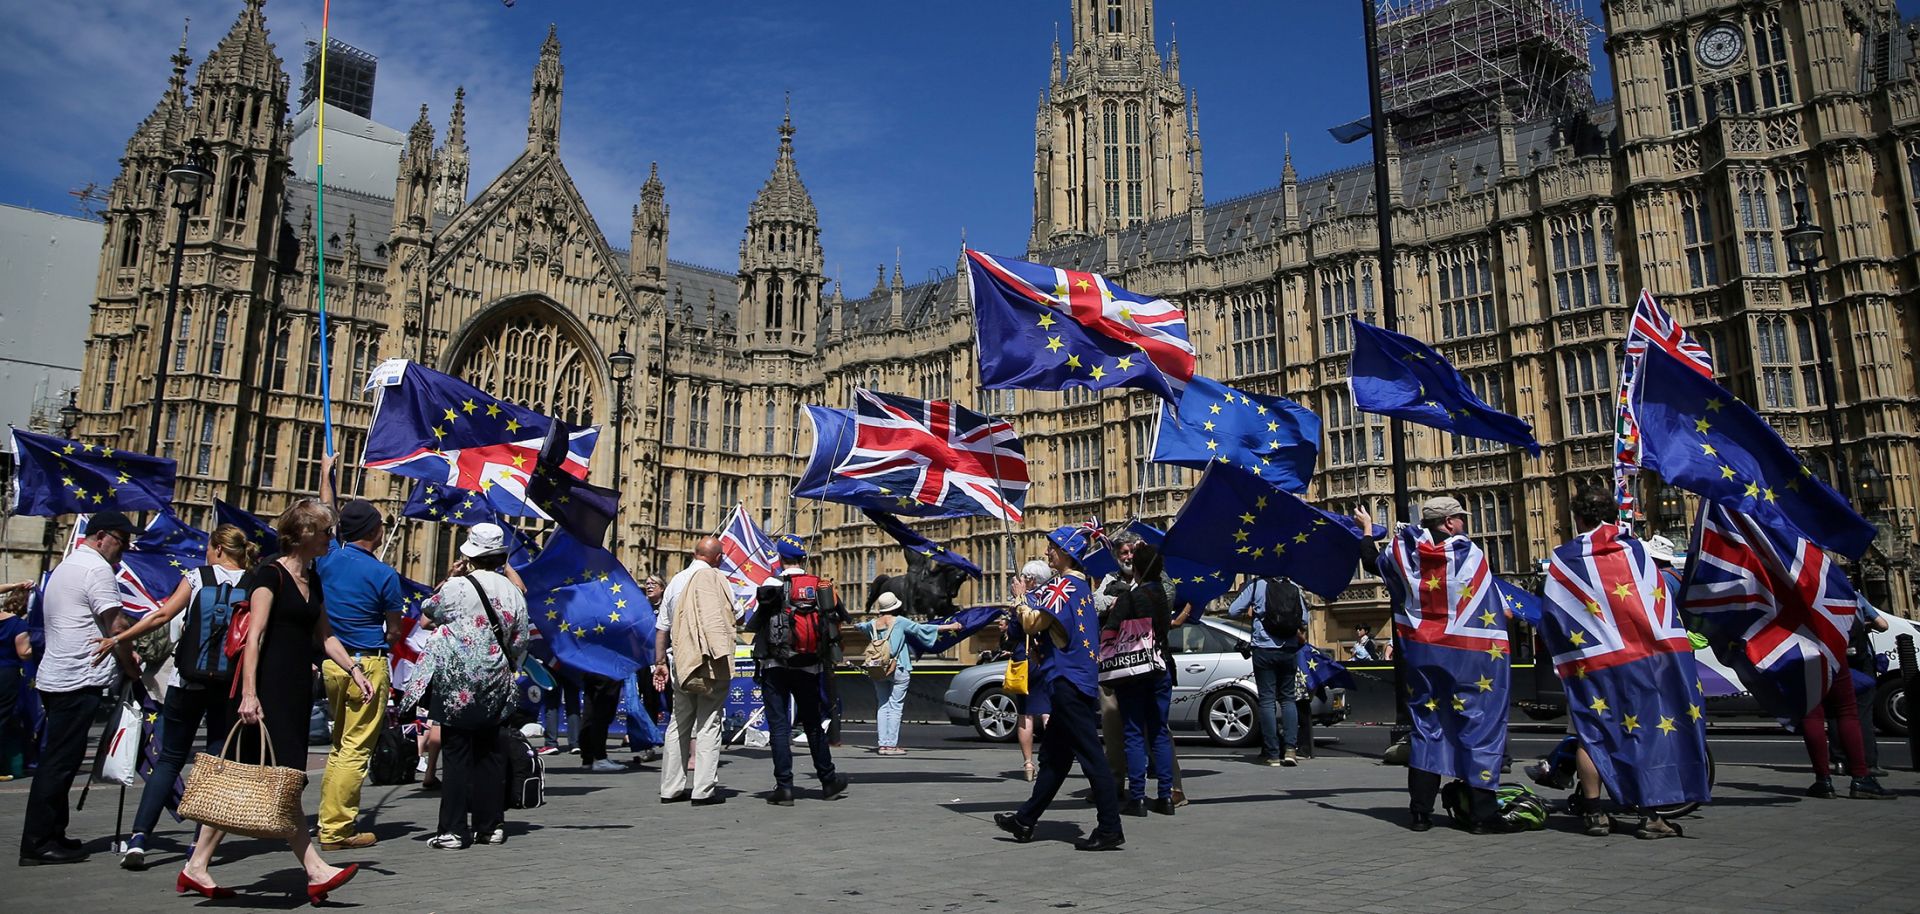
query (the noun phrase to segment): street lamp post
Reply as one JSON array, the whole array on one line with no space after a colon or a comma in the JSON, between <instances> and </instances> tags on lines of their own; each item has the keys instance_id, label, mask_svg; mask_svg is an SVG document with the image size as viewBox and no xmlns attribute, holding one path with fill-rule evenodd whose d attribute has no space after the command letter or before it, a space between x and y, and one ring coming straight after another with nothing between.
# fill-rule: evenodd
<instances>
[{"instance_id":1,"label":"street lamp post","mask_svg":"<svg viewBox=\"0 0 1920 914\"><path fill-rule=\"evenodd\" d=\"M612 456L614 463L613 486L616 491L622 489L623 440L625 400L628 383L632 376L637 357L626 348L627 333L624 327L620 333L618 345L615 351L608 356L610 376L614 384L615 402L612 418L614 429L614 447ZM617 556L620 523L618 517L610 527L608 548Z\"/></svg>"},{"instance_id":2,"label":"street lamp post","mask_svg":"<svg viewBox=\"0 0 1920 914\"><path fill-rule=\"evenodd\" d=\"M173 332L183 265L189 210L198 204L206 186L212 182L214 176L206 164L205 143L197 138L189 142L187 155L167 171L163 180L171 187L177 224L172 264L160 337L161 341L154 372L154 386L150 410L147 449L148 453L158 455L158 441L169 359L173 345Z\"/></svg>"},{"instance_id":3,"label":"street lamp post","mask_svg":"<svg viewBox=\"0 0 1920 914\"><path fill-rule=\"evenodd\" d=\"M68 391L67 403L58 410L58 421L63 437L71 440L81 417L81 412L77 405L77 387ZM54 548L55 535L57 526L53 517L46 517L43 524L43 544L40 569L43 575L50 566Z\"/></svg>"},{"instance_id":4,"label":"street lamp post","mask_svg":"<svg viewBox=\"0 0 1920 914\"><path fill-rule=\"evenodd\" d=\"M1846 478L1847 473L1841 455L1841 430L1832 347L1826 314L1821 301L1815 267L1826 259L1820 252L1824 231L1812 222L1805 204L1799 204L1796 225L1786 232L1792 263L1803 270L1821 381L1825 418L1829 435L1827 460L1829 465L1829 481L1837 491L1850 494Z\"/></svg>"}]
</instances>

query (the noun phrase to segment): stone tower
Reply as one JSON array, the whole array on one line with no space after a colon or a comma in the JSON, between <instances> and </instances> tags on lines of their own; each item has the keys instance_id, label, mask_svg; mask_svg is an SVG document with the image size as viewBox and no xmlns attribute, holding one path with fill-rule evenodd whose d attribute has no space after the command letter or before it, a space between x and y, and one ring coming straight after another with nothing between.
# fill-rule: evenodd
<instances>
[{"instance_id":1,"label":"stone tower","mask_svg":"<svg viewBox=\"0 0 1920 914\"><path fill-rule=\"evenodd\" d=\"M641 202L633 209L630 242L630 274L637 287L644 286L657 292L664 290L669 228L669 209L664 198L664 186L659 177L658 163L652 163L647 181L641 187Z\"/></svg>"},{"instance_id":2,"label":"stone tower","mask_svg":"<svg viewBox=\"0 0 1920 914\"><path fill-rule=\"evenodd\" d=\"M747 228L741 245L739 275L741 301L739 325L745 336L743 343L748 350L782 349L811 352L823 271L823 261L816 208L796 169L793 146L794 129L789 111L779 129L779 144L773 172L750 207Z\"/></svg>"},{"instance_id":3,"label":"stone tower","mask_svg":"<svg viewBox=\"0 0 1920 914\"><path fill-rule=\"evenodd\" d=\"M1200 205L1193 176L1197 169L1198 129L1189 116L1188 94L1179 78L1177 45L1163 62L1155 43L1152 0L1098 0L1071 4L1072 46L1064 61L1056 38L1048 88L1036 120L1035 214L1030 246L1034 250L1183 213Z\"/></svg>"},{"instance_id":4,"label":"stone tower","mask_svg":"<svg viewBox=\"0 0 1920 914\"><path fill-rule=\"evenodd\" d=\"M528 131L528 150L534 152L552 152L556 150L559 136L564 68L560 61L560 45L557 38L557 27L550 25L548 36L542 46L539 61L534 69Z\"/></svg>"},{"instance_id":5,"label":"stone tower","mask_svg":"<svg viewBox=\"0 0 1920 914\"><path fill-rule=\"evenodd\" d=\"M465 205L469 176L469 152L465 139L465 121L464 88L459 86L456 91L444 143L435 155L432 203L432 210L435 215L451 215Z\"/></svg>"}]
</instances>

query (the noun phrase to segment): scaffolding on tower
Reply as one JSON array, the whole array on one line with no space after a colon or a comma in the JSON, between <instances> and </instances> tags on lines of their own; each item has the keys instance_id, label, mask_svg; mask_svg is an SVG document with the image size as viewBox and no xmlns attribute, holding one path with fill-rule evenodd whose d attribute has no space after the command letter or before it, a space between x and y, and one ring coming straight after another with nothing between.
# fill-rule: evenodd
<instances>
[{"instance_id":1,"label":"scaffolding on tower","mask_svg":"<svg viewBox=\"0 0 1920 914\"><path fill-rule=\"evenodd\" d=\"M1497 123L1502 106L1521 122L1560 118L1586 111L1593 105L1591 43L1595 27L1582 13L1576 0L1377 0L1383 108L1396 140L1402 147L1426 145L1489 129Z\"/></svg>"}]
</instances>

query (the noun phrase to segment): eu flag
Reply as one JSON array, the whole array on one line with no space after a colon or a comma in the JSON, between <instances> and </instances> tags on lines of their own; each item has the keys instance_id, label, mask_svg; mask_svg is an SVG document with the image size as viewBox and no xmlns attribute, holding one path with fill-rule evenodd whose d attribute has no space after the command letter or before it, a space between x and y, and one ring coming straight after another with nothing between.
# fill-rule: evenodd
<instances>
[{"instance_id":1,"label":"eu flag","mask_svg":"<svg viewBox=\"0 0 1920 914\"><path fill-rule=\"evenodd\" d=\"M215 498L214 503L216 525L232 525L241 530L262 556L279 552L279 536L271 523L257 515Z\"/></svg>"},{"instance_id":2,"label":"eu flag","mask_svg":"<svg viewBox=\"0 0 1920 914\"><path fill-rule=\"evenodd\" d=\"M976 322L982 389L1062 390L1075 386L1098 390L1120 387L1137 388L1175 403L1195 373L1196 360L1183 310L1166 300L1129 291L1098 275L968 251L969 281Z\"/></svg>"},{"instance_id":3,"label":"eu flag","mask_svg":"<svg viewBox=\"0 0 1920 914\"><path fill-rule=\"evenodd\" d=\"M1176 613L1180 606L1191 603L1195 608L1202 609L1232 588L1238 577L1206 562L1167 554L1163 551L1163 574L1166 581L1175 587L1173 605L1169 608ZM1103 540L1101 546L1087 556L1082 563L1092 580L1096 582L1119 570L1118 562ZM1125 531L1158 548L1163 548L1166 532L1137 518L1126 525ZM1189 620L1198 620L1198 613Z\"/></svg>"},{"instance_id":4,"label":"eu flag","mask_svg":"<svg viewBox=\"0 0 1920 914\"><path fill-rule=\"evenodd\" d=\"M1461 435L1523 446L1535 457L1542 452L1529 423L1495 409L1475 394L1465 379L1442 355L1417 339L1354 320L1355 341L1350 370L1354 406L1362 411L1391 416Z\"/></svg>"},{"instance_id":5,"label":"eu flag","mask_svg":"<svg viewBox=\"0 0 1920 914\"><path fill-rule=\"evenodd\" d=\"M1321 510L1235 466L1216 464L1207 470L1168 531L1163 548L1167 554L1217 565L1221 570L1259 576L1285 576L1317 595L1334 600L1347 586L1356 570L1360 539L1350 520Z\"/></svg>"},{"instance_id":6,"label":"eu flag","mask_svg":"<svg viewBox=\"0 0 1920 914\"><path fill-rule=\"evenodd\" d=\"M1297 657L1297 667L1305 677L1307 688L1312 692L1324 687L1334 687L1357 690L1357 684L1345 666L1312 645L1303 643Z\"/></svg>"},{"instance_id":7,"label":"eu flag","mask_svg":"<svg viewBox=\"0 0 1920 914\"><path fill-rule=\"evenodd\" d=\"M1572 723L1608 790L1622 806L1642 808L1708 800L1710 792L1704 714L1705 706L1689 635L1676 608L1677 594L1670 592L1644 545L1612 524L1605 524L1553 550L1547 578L1543 637L1557 672L1563 681Z\"/></svg>"},{"instance_id":8,"label":"eu flag","mask_svg":"<svg viewBox=\"0 0 1920 914\"><path fill-rule=\"evenodd\" d=\"M1000 604L966 608L945 618L933 620L934 625L958 624L962 627L958 631L941 633L924 653L931 654L942 653L1007 615L1008 609Z\"/></svg>"},{"instance_id":9,"label":"eu flag","mask_svg":"<svg viewBox=\"0 0 1920 914\"><path fill-rule=\"evenodd\" d=\"M1315 468L1321 432L1320 419L1308 409L1285 397L1251 394L1235 389L1213 379L1196 375L1187 386L1175 411L1172 404L1162 403L1151 460L1202 469L1213 463L1233 463L1288 491L1303 492Z\"/></svg>"},{"instance_id":10,"label":"eu flag","mask_svg":"<svg viewBox=\"0 0 1920 914\"><path fill-rule=\"evenodd\" d=\"M864 508L863 513L878 526L906 548L925 557L931 561L950 565L960 569L969 576L977 579L982 576L981 569L965 557L951 551L910 528L890 513Z\"/></svg>"},{"instance_id":11,"label":"eu flag","mask_svg":"<svg viewBox=\"0 0 1920 914\"><path fill-rule=\"evenodd\" d=\"M791 495L796 498L806 498L886 511L891 514L928 518L968 516L969 512L960 507L920 502L905 492L897 492L866 480L840 476L832 471L852 453L856 437L856 418L854 410L808 405L805 410L813 429L813 448L807 464Z\"/></svg>"},{"instance_id":12,"label":"eu flag","mask_svg":"<svg viewBox=\"0 0 1920 914\"><path fill-rule=\"evenodd\" d=\"M572 474L567 467L572 429L562 422L554 421L538 455L535 471L527 484L527 500L551 517L562 528L584 543L604 543L606 531L618 512L618 491L592 484Z\"/></svg>"},{"instance_id":13,"label":"eu flag","mask_svg":"<svg viewBox=\"0 0 1920 914\"><path fill-rule=\"evenodd\" d=\"M595 545L584 544L563 530L554 532L538 557L519 571L527 587L530 617L552 648L555 660L573 669L619 679L652 663L656 619L654 609L630 574L611 553Z\"/></svg>"},{"instance_id":14,"label":"eu flag","mask_svg":"<svg viewBox=\"0 0 1920 914\"><path fill-rule=\"evenodd\" d=\"M1540 627L1542 620L1541 598L1519 586L1497 576L1492 578L1499 601L1513 618L1519 619L1536 628Z\"/></svg>"},{"instance_id":15,"label":"eu flag","mask_svg":"<svg viewBox=\"0 0 1920 914\"><path fill-rule=\"evenodd\" d=\"M11 513L52 517L111 509L123 511L169 511L175 493L176 461L117 450L107 445L74 441L12 428L12 447L15 461Z\"/></svg>"},{"instance_id":16,"label":"eu flag","mask_svg":"<svg viewBox=\"0 0 1920 914\"><path fill-rule=\"evenodd\" d=\"M1873 543L1876 528L1854 511L1845 498L1816 477L1760 416L1718 384L1659 347L1649 347L1630 395L1636 405L1643 437L1641 463L1672 485L1691 491L1727 509L1742 512L1769 526L1792 530L1828 549L1856 559Z\"/></svg>"}]
</instances>

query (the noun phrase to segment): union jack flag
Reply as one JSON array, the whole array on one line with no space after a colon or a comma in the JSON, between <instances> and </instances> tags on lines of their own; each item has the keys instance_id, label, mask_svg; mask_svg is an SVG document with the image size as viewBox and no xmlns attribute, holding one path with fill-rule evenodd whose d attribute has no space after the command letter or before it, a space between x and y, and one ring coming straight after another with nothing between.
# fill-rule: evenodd
<instances>
[{"instance_id":1,"label":"union jack flag","mask_svg":"<svg viewBox=\"0 0 1920 914\"><path fill-rule=\"evenodd\" d=\"M722 548L720 569L727 577L735 590L737 612L750 612L756 604L756 590L762 585L777 579L781 564L773 539L755 523L741 505L735 505L719 537Z\"/></svg>"},{"instance_id":2,"label":"union jack flag","mask_svg":"<svg viewBox=\"0 0 1920 914\"><path fill-rule=\"evenodd\" d=\"M920 503L951 508L958 513L993 516L1016 522L1021 521L1029 480L1023 443L1008 422L941 400L928 401L855 388L856 412L855 442L847 457L834 469L837 475L871 482L886 491L901 492Z\"/></svg>"},{"instance_id":3,"label":"union jack flag","mask_svg":"<svg viewBox=\"0 0 1920 914\"><path fill-rule=\"evenodd\" d=\"M1707 634L1716 654L1740 675L1745 685L1791 727L1820 701L1837 676L1847 676L1846 651L1859 600L1845 573L1823 548L1791 531L1759 523L1745 514L1707 503L1695 528L1683 606L1709 623Z\"/></svg>"},{"instance_id":4,"label":"union jack flag","mask_svg":"<svg viewBox=\"0 0 1920 914\"><path fill-rule=\"evenodd\" d=\"M1641 543L1613 524L1604 524L1555 549L1549 562L1542 630L1556 669L1565 685L1568 713L1603 782L1621 805L1638 808L1709 798L1701 685L1688 635L1675 607L1677 597Z\"/></svg>"}]
</instances>

